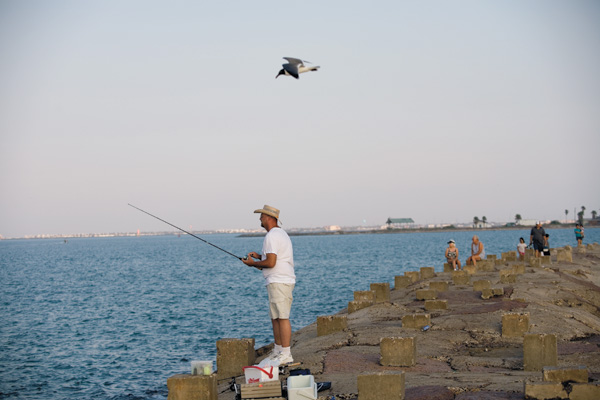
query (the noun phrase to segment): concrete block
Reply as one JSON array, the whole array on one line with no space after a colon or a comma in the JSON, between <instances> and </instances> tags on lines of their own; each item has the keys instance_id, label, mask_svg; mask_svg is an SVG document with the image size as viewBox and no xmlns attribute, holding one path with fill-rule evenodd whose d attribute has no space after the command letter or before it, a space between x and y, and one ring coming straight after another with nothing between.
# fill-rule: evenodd
<instances>
[{"instance_id":1,"label":"concrete block","mask_svg":"<svg viewBox=\"0 0 600 400\"><path fill-rule=\"evenodd\" d=\"M498 259L496 260L495 261L495 265L498 266L504 265L507 264L503 259Z\"/></svg>"},{"instance_id":2,"label":"concrete block","mask_svg":"<svg viewBox=\"0 0 600 400\"><path fill-rule=\"evenodd\" d=\"M485 288L491 288L491 282L488 280L478 280L473 282L473 290L476 291L481 291Z\"/></svg>"},{"instance_id":3,"label":"concrete block","mask_svg":"<svg viewBox=\"0 0 600 400\"><path fill-rule=\"evenodd\" d=\"M431 324L430 318L430 314L410 314L402 317L402 327L412 329L420 329L426 326Z\"/></svg>"},{"instance_id":4,"label":"concrete block","mask_svg":"<svg viewBox=\"0 0 600 400\"><path fill-rule=\"evenodd\" d=\"M476 265L465 265L462 270L470 275L471 275L475 274L479 269L479 265L475 266Z\"/></svg>"},{"instance_id":5,"label":"concrete block","mask_svg":"<svg viewBox=\"0 0 600 400\"><path fill-rule=\"evenodd\" d=\"M411 278L412 282L414 283L418 281L420 277L420 272L414 271L407 271L403 274L406 276L410 278Z\"/></svg>"},{"instance_id":6,"label":"concrete block","mask_svg":"<svg viewBox=\"0 0 600 400\"><path fill-rule=\"evenodd\" d=\"M217 367L218 379L223 379L243 375L243 367L253 365L255 360L255 352L254 348L255 342L254 338L246 338L238 339L226 338L216 341L217 351L217 356L216 361Z\"/></svg>"},{"instance_id":7,"label":"concrete block","mask_svg":"<svg viewBox=\"0 0 600 400\"><path fill-rule=\"evenodd\" d=\"M354 291L354 301L370 301L374 303L376 300L376 292L372 290L368 290L370 291Z\"/></svg>"},{"instance_id":8,"label":"concrete block","mask_svg":"<svg viewBox=\"0 0 600 400\"><path fill-rule=\"evenodd\" d=\"M370 286L371 291L375 291L376 296L375 301L377 303L389 302L390 300L390 284L387 282L383 283L372 283Z\"/></svg>"},{"instance_id":9,"label":"concrete block","mask_svg":"<svg viewBox=\"0 0 600 400\"><path fill-rule=\"evenodd\" d=\"M416 299L419 300L432 300L437 299L437 291L430 289L419 289L421 290L416 290Z\"/></svg>"},{"instance_id":10,"label":"concrete block","mask_svg":"<svg viewBox=\"0 0 600 400\"><path fill-rule=\"evenodd\" d=\"M420 277L422 280L427 279L433 278L436 276L435 273L434 267L421 267L420 270Z\"/></svg>"},{"instance_id":11,"label":"concrete block","mask_svg":"<svg viewBox=\"0 0 600 400\"><path fill-rule=\"evenodd\" d=\"M529 259L529 263L530 267L538 268L542 267L542 261L540 257L534 257Z\"/></svg>"},{"instance_id":12,"label":"concrete block","mask_svg":"<svg viewBox=\"0 0 600 400\"><path fill-rule=\"evenodd\" d=\"M552 263L551 260L551 256L547 255L549 256L542 256L541 258L540 256L542 265L550 265Z\"/></svg>"},{"instance_id":13,"label":"concrete block","mask_svg":"<svg viewBox=\"0 0 600 400\"><path fill-rule=\"evenodd\" d=\"M486 256L487 260L493 261L497 260L497 255L493 254L490 254Z\"/></svg>"},{"instance_id":14,"label":"concrete block","mask_svg":"<svg viewBox=\"0 0 600 400\"><path fill-rule=\"evenodd\" d=\"M517 279L517 275L513 274L505 274L500 276L500 282L503 283L516 283Z\"/></svg>"},{"instance_id":15,"label":"concrete block","mask_svg":"<svg viewBox=\"0 0 600 400\"><path fill-rule=\"evenodd\" d=\"M543 380L550 382L559 382L564 383L571 382L584 383L588 383L588 369L584 366L580 366L576 367L543 367Z\"/></svg>"},{"instance_id":16,"label":"concrete block","mask_svg":"<svg viewBox=\"0 0 600 400\"><path fill-rule=\"evenodd\" d=\"M495 260L491 260L487 259L486 260L482 260L477 262L477 266L480 271L491 272L495 270Z\"/></svg>"},{"instance_id":17,"label":"concrete block","mask_svg":"<svg viewBox=\"0 0 600 400\"><path fill-rule=\"evenodd\" d=\"M469 285L470 283L470 277L468 273L464 271L453 271L452 274L452 278L454 285Z\"/></svg>"},{"instance_id":18,"label":"concrete block","mask_svg":"<svg viewBox=\"0 0 600 400\"><path fill-rule=\"evenodd\" d=\"M567 262L571 263L572 261L572 252L570 249L564 248L562 249L557 249L557 262Z\"/></svg>"},{"instance_id":19,"label":"concrete block","mask_svg":"<svg viewBox=\"0 0 600 400\"><path fill-rule=\"evenodd\" d=\"M596 383L573 383L571 386L572 390L569 399L572 400L596 400L600 399L600 385Z\"/></svg>"},{"instance_id":20,"label":"concrete block","mask_svg":"<svg viewBox=\"0 0 600 400\"><path fill-rule=\"evenodd\" d=\"M168 396L167 400L217 400L218 396L217 385L217 375L215 374L205 376L203 375L178 374L167 379Z\"/></svg>"},{"instance_id":21,"label":"concrete block","mask_svg":"<svg viewBox=\"0 0 600 400\"><path fill-rule=\"evenodd\" d=\"M405 376L403 371L399 372L384 372L357 376L358 396L358 400L379 400L383 399L390 400L405 400Z\"/></svg>"},{"instance_id":22,"label":"concrete block","mask_svg":"<svg viewBox=\"0 0 600 400\"><path fill-rule=\"evenodd\" d=\"M350 314L362 309L372 306L374 303L374 301L362 300L358 301L354 300L356 301L352 301L348 302L348 314Z\"/></svg>"},{"instance_id":23,"label":"concrete block","mask_svg":"<svg viewBox=\"0 0 600 400\"><path fill-rule=\"evenodd\" d=\"M518 275L524 274L525 272L525 265L523 264L515 264L511 266L513 271L513 274Z\"/></svg>"},{"instance_id":24,"label":"concrete block","mask_svg":"<svg viewBox=\"0 0 600 400\"><path fill-rule=\"evenodd\" d=\"M505 261L509 262L513 262L517 261L517 252L515 251L508 251L510 252L505 252L501 253L502 255L502 259Z\"/></svg>"},{"instance_id":25,"label":"concrete block","mask_svg":"<svg viewBox=\"0 0 600 400\"><path fill-rule=\"evenodd\" d=\"M530 327L530 313L506 313L502 315L502 337L523 337L523 335L529 331Z\"/></svg>"},{"instance_id":26,"label":"concrete block","mask_svg":"<svg viewBox=\"0 0 600 400\"><path fill-rule=\"evenodd\" d=\"M411 367L416 365L416 341L414 337L397 337L393 338L382 338L380 342L380 363L384 366L396 366Z\"/></svg>"},{"instance_id":27,"label":"concrete block","mask_svg":"<svg viewBox=\"0 0 600 400\"><path fill-rule=\"evenodd\" d=\"M412 278L411 278L407 276L395 276L395 283L394 288L395 290L408 287L409 285L413 283Z\"/></svg>"},{"instance_id":28,"label":"concrete block","mask_svg":"<svg viewBox=\"0 0 600 400\"><path fill-rule=\"evenodd\" d=\"M334 315L332 316L317 316L317 336L322 336L327 335L347 329L347 315Z\"/></svg>"},{"instance_id":29,"label":"concrete block","mask_svg":"<svg viewBox=\"0 0 600 400\"><path fill-rule=\"evenodd\" d=\"M429 311L430 310L443 310L447 309L447 300L426 300L425 303L425 310Z\"/></svg>"},{"instance_id":30,"label":"concrete block","mask_svg":"<svg viewBox=\"0 0 600 400\"><path fill-rule=\"evenodd\" d=\"M444 263L444 267L443 272L452 272L453 270L453 269L452 265L448 263Z\"/></svg>"},{"instance_id":31,"label":"concrete block","mask_svg":"<svg viewBox=\"0 0 600 400\"><path fill-rule=\"evenodd\" d=\"M439 281L437 282L430 282L429 285L429 289L435 290L438 292L444 292L448 290L449 284L448 282L444 281Z\"/></svg>"},{"instance_id":32,"label":"concrete block","mask_svg":"<svg viewBox=\"0 0 600 400\"><path fill-rule=\"evenodd\" d=\"M548 400L569 399L569 395L566 391L561 383L547 382L527 382L525 385L525 399L534 400Z\"/></svg>"},{"instance_id":33,"label":"concrete block","mask_svg":"<svg viewBox=\"0 0 600 400\"><path fill-rule=\"evenodd\" d=\"M524 337L523 347L524 353L524 371L542 371L543 368L549 366L557 366L558 359L557 354L557 339L555 335L551 334L525 334Z\"/></svg>"},{"instance_id":34,"label":"concrete block","mask_svg":"<svg viewBox=\"0 0 600 400\"><path fill-rule=\"evenodd\" d=\"M484 299L490 299L488 298L503 296L504 294L504 289L502 288L485 288L483 289L482 290L482 296L480 296Z\"/></svg>"}]
</instances>

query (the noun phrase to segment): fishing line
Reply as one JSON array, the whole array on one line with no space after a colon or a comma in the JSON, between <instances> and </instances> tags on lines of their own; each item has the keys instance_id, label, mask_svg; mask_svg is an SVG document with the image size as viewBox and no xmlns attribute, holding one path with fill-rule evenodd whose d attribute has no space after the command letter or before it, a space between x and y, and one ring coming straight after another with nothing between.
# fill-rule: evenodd
<instances>
[{"instance_id":1,"label":"fishing line","mask_svg":"<svg viewBox=\"0 0 600 400\"><path fill-rule=\"evenodd\" d=\"M243 258L236 255L213 244L193 234L162 219L152 214L133 205L128 202L128 205L146 214L167 224L201 241L238 259L242 262L246 257Z\"/></svg>"}]
</instances>

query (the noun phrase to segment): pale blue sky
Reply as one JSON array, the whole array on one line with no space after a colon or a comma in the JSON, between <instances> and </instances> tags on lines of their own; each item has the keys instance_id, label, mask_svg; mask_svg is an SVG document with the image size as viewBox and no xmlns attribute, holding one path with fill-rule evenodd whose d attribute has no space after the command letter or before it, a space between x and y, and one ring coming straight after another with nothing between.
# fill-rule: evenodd
<instances>
[{"instance_id":1,"label":"pale blue sky","mask_svg":"<svg viewBox=\"0 0 600 400\"><path fill-rule=\"evenodd\" d=\"M475 215L493 221L511 221L516 213L530 219L561 219L575 208L600 211L599 159L600 131L600 1L306 1L287 4L280 1L0 1L0 235L9 237L37 234L163 230L169 228L127 206L130 202L180 226L207 229L258 227L258 217L251 212L267 203L280 209L284 227L380 225L389 217L412 217L417 223L470 222ZM274 79L286 56L303 58L322 68L304 75L297 81L287 76Z\"/></svg>"}]
</instances>

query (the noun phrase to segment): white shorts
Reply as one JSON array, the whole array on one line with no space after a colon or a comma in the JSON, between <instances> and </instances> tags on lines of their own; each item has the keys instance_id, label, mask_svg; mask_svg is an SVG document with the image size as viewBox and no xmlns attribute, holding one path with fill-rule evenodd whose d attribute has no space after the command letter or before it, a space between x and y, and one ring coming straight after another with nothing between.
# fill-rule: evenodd
<instances>
[{"instance_id":1,"label":"white shorts","mask_svg":"<svg viewBox=\"0 0 600 400\"><path fill-rule=\"evenodd\" d=\"M291 310L291 306L293 301L293 296L292 294L295 284L271 283L267 287L270 309L270 315L271 319L289 319Z\"/></svg>"}]
</instances>

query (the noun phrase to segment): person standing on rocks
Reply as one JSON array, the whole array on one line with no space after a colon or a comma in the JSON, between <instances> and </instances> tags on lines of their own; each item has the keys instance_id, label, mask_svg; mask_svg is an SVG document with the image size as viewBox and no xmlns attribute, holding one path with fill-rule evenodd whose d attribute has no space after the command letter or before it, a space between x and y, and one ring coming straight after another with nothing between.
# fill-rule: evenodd
<instances>
[{"instance_id":1,"label":"person standing on rocks","mask_svg":"<svg viewBox=\"0 0 600 400\"><path fill-rule=\"evenodd\" d=\"M544 242L545 232L540 221L537 221L535 227L532 228L530 234L530 246L532 243L535 250L535 256L539 258L542 254L544 249Z\"/></svg>"},{"instance_id":2,"label":"person standing on rocks","mask_svg":"<svg viewBox=\"0 0 600 400\"><path fill-rule=\"evenodd\" d=\"M296 280L294 268L292 243L287 233L278 226L280 210L266 204L262 209L258 209L253 212L260 214L261 227L265 228L267 233L264 239L261 254L251 251L243 261L247 265L262 270L266 282L275 347L268 357L273 364L283 365L294 362L291 353L291 324L289 320L293 298L292 294Z\"/></svg>"},{"instance_id":3,"label":"person standing on rocks","mask_svg":"<svg viewBox=\"0 0 600 400\"><path fill-rule=\"evenodd\" d=\"M584 231L583 226L578 223L577 223L574 231L576 239L578 246L581 246L584 236Z\"/></svg>"}]
</instances>

